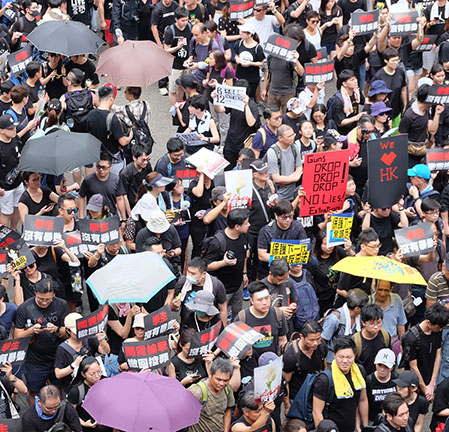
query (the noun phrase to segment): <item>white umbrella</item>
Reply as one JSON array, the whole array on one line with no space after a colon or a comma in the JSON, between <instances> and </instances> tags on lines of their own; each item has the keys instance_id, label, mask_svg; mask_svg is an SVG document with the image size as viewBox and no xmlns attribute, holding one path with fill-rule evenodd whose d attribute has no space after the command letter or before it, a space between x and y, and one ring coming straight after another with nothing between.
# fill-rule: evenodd
<instances>
[{"instance_id":1,"label":"white umbrella","mask_svg":"<svg viewBox=\"0 0 449 432\"><path fill-rule=\"evenodd\" d=\"M105 266L94 272L89 278L87 282L101 304L103 304L107 301L111 303L134 302L144 303L148 301L171 281L176 278L173 274L160 255L153 252L142 252L133 254L120 254L115 257Z\"/></svg>"}]
</instances>

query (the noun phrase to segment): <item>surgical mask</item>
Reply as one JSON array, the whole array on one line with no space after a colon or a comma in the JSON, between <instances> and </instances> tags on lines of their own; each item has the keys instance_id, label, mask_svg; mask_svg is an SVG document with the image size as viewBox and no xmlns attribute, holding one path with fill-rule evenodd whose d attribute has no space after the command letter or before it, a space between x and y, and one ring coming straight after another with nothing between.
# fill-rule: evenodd
<instances>
[{"instance_id":1,"label":"surgical mask","mask_svg":"<svg viewBox=\"0 0 449 432\"><path fill-rule=\"evenodd\" d=\"M32 12L31 10L31 14L34 18L35 17L39 16L40 12L37 10L33 10Z\"/></svg>"},{"instance_id":2,"label":"surgical mask","mask_svg":"<svg viewBox=\"0 0 449 432\"><path fill-rule=\"evenodd\" d=\"M193 285L196 285L200 283L200 279L197 279L189 275L186 275L186 278L187 282Z\"/></svg>"},{"instance_id":3,"label":"surgical mask","mask_svg":"<svg viewBox=\"0 0 449 432\"><path fill-rule=\"evenodd\" d=\"M199 311L195 311L195 312L198 317L202 317L206 316L206 312Z\"/></svg>"}]
</instances>

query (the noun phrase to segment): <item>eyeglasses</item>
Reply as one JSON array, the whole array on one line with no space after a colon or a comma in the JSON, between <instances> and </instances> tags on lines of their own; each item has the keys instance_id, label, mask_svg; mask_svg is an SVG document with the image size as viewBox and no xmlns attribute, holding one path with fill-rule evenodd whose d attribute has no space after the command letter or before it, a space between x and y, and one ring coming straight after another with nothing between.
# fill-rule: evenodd
<instances>
[{"instance_id":1,"label":"eyeglasses","mask_svg":"<svg viewBox=\"0 0 449 432\"><path fill-rule=\"evenodd\" d=\"M102 375L101 371L99 372L89 373L85 374L88 375L92 377L100 377Z\"/></svg>"},{"instance_id":2,"label":"eyeglasses","mask_svg":"<svg viewBox=\"0 0 449 432\"><path fill-rule=\"evenodd\" d=\"M37 302L44 304L51 303L53 301L54 297L50 298L51 299L44 298L37 296L35 297Z\"/></svg>"},{"instance_id":3,"label":"eyeglasses","mask_svg":"<svg viewBox=\"0 0 449 432\"><path fill-rule=\"evenodd\" d=\"M103 165L97 165L97 169L104 171L109 169L110 167L110 165L107 166Z\"/></svg>"},{"instance_id":4,"label":"eyeglasses","mask_svg":"<svg viewBox=\"0 0 449 432\"><path fill-rule=\"evenodd\" d=\"M78 213L79 209L78 207L74 207L76 208L71 209L73 208L65 209L70 216L72 213L76 213L74 214Z\"/></svg>"},{"instance_id":5,"label":"eyeglasses","mask_svg":"<svg viewBox=\"0 0 449 432\"><path fill-rule=\"evenodd\" d=\"M282 116L280 115L275 117L271 118L274 120L281 120L282 118Z\"/></svg>"},{"instance_id":6,"label":"eyeglasses","mask_svg":"<svg viewBox=\"0 0 449 432\"><path fill-rule=\"evenodd\" d=\"M379 250L382 246L382 245L380 242L379 245L372 245L366 244L365 246L369 248Z\"/></svg>"},{"instance_id":7,"label":"eyeglasses","mask_svg":"<svg viewBox=\"0 0 449 432\"><path fill-rule=\"evenodd\" d=\"M289 220L293 219L294 215L293 213L290 214L278 216L280 219L285 220Z\"/></svg>"},{"instance_id":8,"label":"eyeglasses","mask_svg":"<svg viewBox=\"0 0 449 432\"><path fill-rule=\"evenodd\" d=\"M41 406L43 409L44 410L49 413L51 412L55 412L61 407L61 403L60 403L55 407L47 407L41 402Z\"/></svg>"}]
</instances>

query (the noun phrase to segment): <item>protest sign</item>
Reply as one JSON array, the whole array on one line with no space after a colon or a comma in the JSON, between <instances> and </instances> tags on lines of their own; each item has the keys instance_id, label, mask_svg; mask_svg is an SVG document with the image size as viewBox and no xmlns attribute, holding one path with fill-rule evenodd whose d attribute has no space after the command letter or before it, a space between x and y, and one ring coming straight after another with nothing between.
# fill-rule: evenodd
<instances>
[{"instance_id":1,"label":"protest sign","mask_svg":"<svg viewBox=\"0 0 449 432\"><path fill-rule=\"evenodd\" d=\"M281 355L280 357L268 364L254 369L254 395L256 403L264 403L275 400L279 394L281 386L283 363L283 358Z\"/></svg>"},{"instance_id":2,"label":"protest sign","mask_svg":"<svg viewBox=\"0 0 449 432\"><path fill-rule=\"evenodd\" d=\"M279 33L272 33L265 44L264 49L265 54L267 57L270 55L281 59L287 61L296 61L293 57L293 51L295 51L298 45L298 41L278 34Z\"/></svg>"},{"instance_id":3,"label":"protest sign","mask_svg":"<svg viewBox=\"0 0 449 432\"><path fill-rule=\"evenodd\" d=\"M102 243L106 245L116 243L120 240L119 228L120 224L118 216L113 216L99 220L80 219L78 222L82 243L97 245Z\"/></svg>"},{"instance_id":4,"label":"protest sign","mask_svg":"<svg viewBox=\"0 0 449 432\"><path fill-rule=\"evenodd\" d=\"M2 225L0 227L0 248L6 248L13 243L21 238L21 235L17 232L6 226Z\"/></svg>"},{"instance_id":5,"label":"protest sign","mask_svg":"<svg viewBox=\"0 0 449 432\"><path fill-rule=\"evenodd\" d=\"M9 262L13 269L19 270L26 266L32 265L35 261L34 256L23 239L19 239L7 247Z\"/></svg>"},{"instance_id":6,"label":"protest sign","mask_svg":"<svg viewBox=\"0 0 449 432\"><path fill-rule=\"evenodd\" d=\"M190 183L199 176L196 170L197 169L192 168L186 168L182 169L177 169L174 176L182 180L183 185L186 190L190 187Z\"/></svg>"},{"instance_id":7,"label":"protest sign","mask_svg":"<svg viewBox=\"0 0 449 432\"><path fill-rule=\"evenodd\" d=\"M82 339L89 338L105 330L107 324L109 308L107 302L98 309L92 313L76 321L76 329L77 339Z\"/></svg>"},{"instance_id":8,"label":"protest sign","mask_svg":"<svg viewBox=\"0 0 449 432\"><path fill-rule=\"evenodd\" d=\"M31 338L31 336L22 338L10 339L0 341L0 364L4 364L6 362L10 362L13 367L19 366L23 364L25 359Z\"/></svg>"},{"instance_id":9,"label":"protest sign","mask_svg":"<svg viewBox=\"0 0 449 432\"><path fill-rule=\"evenodd\" d=\"M351 26L357 36L370 34L374 33L377 29L379 16L379 9L366 12L361 10L356 11L351 13Z\"/></svg>"},{"instance_id":10,"label":"protest sign","mask_svg":"<svg viewBox=\"0 0 449 432\"><path fill-rule=\"evenodd\" d=\"M230 0L229 4L230 12L230 20L238 20L242 18L245 18L253 14L254 0Z\"/></svg>"},{"instance_id":11,"label":"protest sign","mask_svg":"<svg viewBox=\"0 0 449 432\"><path fill-rule=\"evenodd\" d=\"M187 133L177 133L176 132L175 137L179 139L183 142L184 146L197 146L206 145L207 143L199 138L198 133L196 132L189 132Z\"/></svg>"},{"instance_id":12,"label":"protest sign","mask_svg":"<svg viewBox=\"0 0 449 432\"><path fill-rule=\"evenodd\" d=\"M241 322L237 322L229 325L225 328L219 336L216 345L222 352L230 358L233 357L241 359L253 344L264 336L245 323Z\"/></svg>"},{"instance_id":13,"label":"protest sign","mask_svg":"<svg viewBox=\"0 0 449 432\"><path fill-rule=\"evenodd\" d=\"M12 53L7 57L8 63L12 72L14 76L18 76L25 72L25 69L28 63L32 61L33 55L33 48L31 45L27 45L18 51Z\"/></svg>"},{"instance_id":14,"label":"protest sign","mask_svg":"<svg viewBox=\"0 0 449 432\"><path fill-rule=\"evenodd\" d=\"M212 179L230 163L219 154L204 148L201 148L199 151L192 155L185 160L196 167L201 167L203 172L207 176Z\"/></svg>"},{"instance_id":15,"label":"protest sign","mask_svg":"<svg viewBox=\"0 0 449 432\"><path fill-rule=\"evenodd\" d=\"M4 278L8 277L8 273L6 270L6 266L8 263L8 250L4 249L0 249L0 278Z\"/></svg>"},{"instance_id":16,"label":"protest sign","mask_svg":"<svg viewBox=\"0 0 449 432\"><path fill-rule=\"evenodd\" d=\"M344 244L345 239L350 238L351 231L353 222L354 213L342 213L340 214L336 214L331 216L331 221L326 225L327 229L327 245L337 246L338 245Z\"/></svg>"},{"instance_id":17,"label":"protest sign","mask_svg":"<svg viewBox=\"0 0 449 432\"><path fill-rule=\"evenodd\" d=\"M40 216L27 214L25 217L23 234L23 238L29 245L50 246L55 244L55 241L61 240L64 224L64 219L60 218L45 216Z\"/></svg>"},{"instance_id":18,"label":"protest sign","mask_svg":"<svg viewBox=\"0 0 449 432\"><path fill-rule=\"evenodd\" d=\"M435 43L438 36L437 34L428 34L424 36L423 40L419 46L413 51L417 52L420 52L431 51ZM416 40L416 35L412 39L411 37L411 41L412 43L415 38Z\"/></svg>"},{"instance_id":19,"label":"protest sign","mask_svg":"<svg viewBox=\"0 0 449 432\"><path fill-rule=\"evenodd\" d=\"M22 422L20 418L16 418L18 419L1 419L0 422L0 432L22 432Z\"/></svg>"},{"instance_id":20,"label":"protest sign","mask_svg":"<svg viewBox=\"0 0 449 432\"><path fill-rule=\"evenodd\" d=\"M306 195L301 198L300 216L306 216L320 215L329 212L341 210L345 199L349 165L349 150L341 150L322 153L305 155L303 167L303 181L302 185Z\"/></svg>"},{"instance_id":21,"label":"protest sign","mask_svg":"<svg viewBox=\"0 0 449 432\"><path fill-rule=\"evenodd\" d=\"M225 172L225 179L226 191L232 193L228 204L228 209L229 211L236 208L251 208L252 202L252 170L234 170Z\"/></svg>"},{"instance_id":22,"label":"protest sign","mask_svg":"<svg viewBox=\"0 0 449 432\"><path fill-rule=\"evenodd\" d=\"M246 88L242 87L235 87L224 85L217 84L215 88L216 94L216 98L214 98L213 104L218 106L222 106L235 109L244 112L244 107L243 96L246 95Z\"/></svg>"},{"instance_id":23,"label":"protest sign","mask_svg":"<svg viewBox=\"0 0 449 432\"><path fill-rule=\"evenodd\" d=\"M327 61L327 49L326 47L322 47L322 48L316 50L317 52L317 61L321 63Z\"/></svg>"},{"instance_id":24,"label":"protest sign","mask_svg":"<svg viewBox=\"0 0 449 432\"><path fill-rule=\"evenodd\" d=\"M144 340L150 339L167 334L175 332L174 324L175 320L172 315L169 305L164 305L163 307L150 314L145 315L144 320L144 327L145 331L144 336Z\"/></svg>"},{"instance_id":25,"label":"protest sign","mask_svg":"<svg viewBox=\"0 0 449 432\"><path fill-rule=\"evenodd\" d=\"M269 264L273 259L283 258L287 260L290 265L306 264L308 260L310 252L310 239L295 240L291 240L273 239L270 244L270 255Z\"/></svg>"},{"instance_id":26,"label":"protest sign","mask_svg":"<svg viewBox=\"0 0 449 432\"><path fill-rule=\"evenodd\" d=\"M427 149L426 154L426 161L428 168L432 171L445 171L449 170L449 149L441 148L435 149Z\"/></svg>"},{"instance_id":27,"label":"protest sign","mask_svg":"<svg viewBox=\"0 0 449 432\"><path fill-rule=\"evenodd\" d=\"M418 12L409 10L405 12L395 12L391 13L391 21L390 25L389 36L395 35L396 36L404 36L412 34L417 32L418 28L417 17L418 19Z\"/></svg>"},{"instance_id":28,"label":"protest sign","mask_svg":"<svg viewBox=\"0 0 449 432\"><path fill-rule=\"evenodd\" d=\"M408 178L407 174L408 160L408 135L405 134L392 137L369 140L367 144L368 162L368 201L373 208L384 208L389 207L397 203L401 196Z\"/></svg>"},{"instance_id":29,"label":"protest sign","mask_svg":"<svg viewBox=\"0 0 449 432\"><path fill-rule=\"evenodd\" d=\"M63 232L63 238L65 242L67 247L73 254L79 258L84 258L84 252L91 251L96 251L97 247L96 245L87 245L82 243L81 239L81 235L80 231L74 231L70 232Z\"/></svg>"},{"instance_id":30,"label":"protest sign","mask_svg":"<svg viewBox=\"0 0 449 432\"><path fill-rule=\"evenodd\" d=\"M305 84L316 84L320 82L327 82L333 80L334 60L331 60L318 63L305 63L305 72L304 76Z\"/></svg>"},{"instance_id":31,"label":"protest sign","mask_svg":"<svg viewBox=\"0 0 449 432\"><path fill-rule=\"evenodd\" d=\"M200 332L195 333L192 337L189 352L187 358L201 356L211 350L215 344L218 337L221 326L221 320L212 327Z\"/></svg>"},{"instance_id":32,"label":"protest sign","mask_svg":"<svg viewBox=\"0 0 449 432\"><path fill-rule=\"evenodd\" d=\"M449 86L448 84L445 84L441 85L431 85L429 91L428 95L426 99L425 103L434 104L449 104Z\"/></svg>"},{"instance_id":33,"label":"protest sign","mask_svg":"<svg viewBox=\"0 0 449 432\"><path fill-rule=\"evenodd\" d=\"M426 254L434 250L432 225L428 222L424 222L405 228L399 229L394 231L395 237L399 247L404 257L418 256L422 254Z\"/></svg>"},{"instance_id":34,"label":"protest sign","mask_svg":"<svg viewBox=\"0 0 449 432\"><path fill-rule=\"evenodd\" d=\"M155 369L167 366L170 362L168 336L163 336L158 338L136 342L130 341L123 343L123 347L129 368L137 371L144 368Z\"/></svg>"}]
</instances>

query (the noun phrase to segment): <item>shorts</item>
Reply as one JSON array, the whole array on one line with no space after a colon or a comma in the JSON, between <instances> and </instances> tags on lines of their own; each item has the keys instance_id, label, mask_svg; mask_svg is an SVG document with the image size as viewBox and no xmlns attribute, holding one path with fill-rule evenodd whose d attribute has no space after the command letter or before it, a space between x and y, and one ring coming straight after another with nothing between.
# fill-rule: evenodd
<instances>
[{"instance_id":1,"label":"shorts","mask_svg":"<svg viewBox=\"0 0 449 432\"><path fill-rule=\"evenodd\" d=\"M422 73L422 68L420 68L416 70L411 70L409 69L406 71L407 77L420 76Z\"/></svg>"},{"instance_id":2,"label":"shorts","mask_svg":"<svg viewBox=\"0 0 449 432\"><path fill-rule=\"evenodd\" d=\"M176 69L172 69L172 72L169 77L169 86L168 91L171 93L176 93L179 87L176 83L176 80L180 78L185 75L189 74L190 72L189 70L185 69L180 69L182 70Z\"/></svg>"},{"instance_id":3,"label":"shorts","mask_svg":"<svg viewBox=\"0 0 449 432\"><path fill-rule=\"evenodd\" d=\"M104 33L105 41L109 44L113 44L114 42L113 34L110 31L111 26L111 22L112 20L105 19L106 25L107 23L107 27L104 31Z\"/></svg>"},{"instance_id":4,"label":"shorts","mask_svg":"<svg viewBox=\"0 0 449 432\"><path fill-rule=\"evenodd\" d=\"M54 372L54 364L47 365L37 364L26 362L25 367L23 371L26 378L26 383L29 391L37 393L42 387L46 385L48 378L53 383L57 382Z\"/></svg>"},{"instance_id":5,"label":"shorts","mask_svg":"<svg viewBox=\"0 0 449 432\"><path fill-rule=\"evenodd\" d=\"M20 199L25 190L24 186L22 183L14 189L7 191L5 191L5 195L2 197L0 197L0 210L2 214L7 215L12 215L16 206L17 208Z\"/></svg>"}]
</instances>

